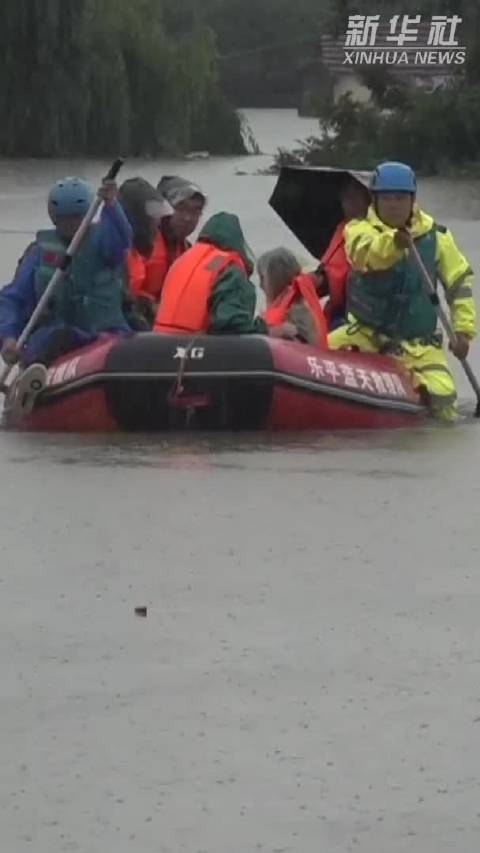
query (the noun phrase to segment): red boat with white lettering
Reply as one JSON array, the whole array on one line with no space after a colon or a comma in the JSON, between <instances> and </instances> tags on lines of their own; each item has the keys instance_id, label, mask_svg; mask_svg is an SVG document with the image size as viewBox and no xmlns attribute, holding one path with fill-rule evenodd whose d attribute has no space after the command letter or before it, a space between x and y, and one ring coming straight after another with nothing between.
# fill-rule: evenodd
<instances>
[{"instance_id":1,"label":"red boat with white lettering","mask_svg":"<svg viewBox=\"0 0 480 853\"><path fill-rule=\"evenodd\" d=\"M212 430L322 430L409 427L426 418L426 411L413 387L408 373L391 357L354 352L321 350L304 344L259 336L208 336L188 337L143 333L127 337L103 336L94 344L59 358L49 370L47 386L37 395L30 413L6 407L4 422L8 428L51 431L157 431L187 429Z\"/></svg>"}]
</instances>

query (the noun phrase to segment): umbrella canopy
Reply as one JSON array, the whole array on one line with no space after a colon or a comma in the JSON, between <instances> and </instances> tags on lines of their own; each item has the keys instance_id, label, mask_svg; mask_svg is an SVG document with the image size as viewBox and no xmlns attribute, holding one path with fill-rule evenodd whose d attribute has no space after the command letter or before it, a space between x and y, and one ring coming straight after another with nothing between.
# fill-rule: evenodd
<instances>
[{"instance_id":1,"label":"umbrella canopy","mask_svg":"<svg viewBox=\"0 0 480 853\"><path fill-rule=\"evenodd\" d=\"M344 219L340 201L340 191L348 180L352 179L368 189L370 173L345 169L324 167L287 166L281 168L280 174L269 204L293 233L314 257L320 258L327 248L338 224Z\"/></svg>"}]
</instances>

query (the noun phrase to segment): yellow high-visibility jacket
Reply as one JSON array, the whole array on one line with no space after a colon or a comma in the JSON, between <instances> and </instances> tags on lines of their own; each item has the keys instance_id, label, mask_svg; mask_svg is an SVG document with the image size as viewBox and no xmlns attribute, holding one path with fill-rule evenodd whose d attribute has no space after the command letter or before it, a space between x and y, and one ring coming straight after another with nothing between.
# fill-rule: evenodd
<instances>
[{"instance_id":1,"label":"yellow high-visibility jacket","mask_svg":"<svg viewBox=\"0 0 480 853\"><path fill-rule=\"evenodd\" d=\"M451 233L448 229L437 230L436 256L437 276L444 288L455 331L473 338L476 333L476 310L472 292L473 272L467 260L457 246ZM395 229L385 224L378 216L373 206L370 206L367 216L364 220L350 220L345 229L345 246L347 256L354 270L364 272L387 270L403 258L408 250L399 249L394 242ZM433 218L415 205L408 229L414 239L428 233L435 224Z\"/></svg>"}]
</instances>

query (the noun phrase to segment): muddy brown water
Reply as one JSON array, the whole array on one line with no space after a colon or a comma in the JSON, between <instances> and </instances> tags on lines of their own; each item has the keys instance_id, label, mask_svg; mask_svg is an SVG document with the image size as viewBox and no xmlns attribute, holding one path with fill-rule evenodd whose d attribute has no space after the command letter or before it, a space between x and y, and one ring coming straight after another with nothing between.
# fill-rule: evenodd
<instances>
[{"instance_id":1,"label":"muddy brown water","mask_svg":"<svg viewBox=\"0 0 480 853\"><path fill-rule=\"evenodd\" d=\"M479 426L468 417L460 426L372 435L113 437L0 434L0 583L1 729L0 802L1 848L7 853L106 853L319 853L448 853L476 853L480 845ZM300 249L265 203L274 179L233 174L237 168L251 171L266 162L260 158L177 163L128 163L124 175L140 173L151 179L180 168L208 191L211 209L237 210L255 251L282 243ZM104 163L4 162L0 164L0 237L2 277L6 282L29 234L44 223L44 196L51 179L80 170L96 180L106 168ZM451 228L475 268L480 268L480 186L470 182L427 181L421 184L422 203ZM252 112L264 151L311 132L311 126L287 111ZM471 407L467 385L459 378L465 412ZM136 606L148 606L146 619L134 615ZM480 372L480 352L474 348L472 362Z\"/></svg>"}]
</instances>

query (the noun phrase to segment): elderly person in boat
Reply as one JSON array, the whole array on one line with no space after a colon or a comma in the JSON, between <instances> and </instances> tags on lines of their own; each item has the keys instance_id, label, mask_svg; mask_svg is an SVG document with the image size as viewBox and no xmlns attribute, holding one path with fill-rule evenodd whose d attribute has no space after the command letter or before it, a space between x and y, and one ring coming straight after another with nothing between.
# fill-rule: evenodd
<instances>
[{"instance_id":1,"label":"elderly person in boat","mask_svg":"<svg viewBox=\"0 0 480 853\"><path fill-rule=\"evenodd\" d=\"M365 352L389 352L411 371L417 386L434 416L447 421L456 420L456 388L442 345L442 335L437 329L437 311L430 295L425 289L421 270L408 250L412 239L432 282L440 281L445 291L457 340L450 347L459 360L467 358L471 341L476 333L476 313L472 290L473 274L468 261L458 248L450 231L417 206L416 199L417 188L415 172L406 164L397 162L385 162L376 167L371 180L372 204L365 219L351 221L345 228L346 253L353 270L348 289L348 323L329 334L329 343L332 348L355 348Z\"/></svg>"},{"instance_id":2,"label":"elderly person in boat","mask_svg":"<svg viewBox=\"0 0 480 853\"><path fill-rule=\"evenodd\" d=\"M54 227L38 231L34 242L28 247L18 265L12 282L0 290L0 327L1 353L4 361L11 364L19 360L24 365L35 363L46 374L44 366L66 352L92 342L102 332L130 332L123 310L124 282L124 260L132 238L130 225L118 201L116 183L106 180L98 193L104 203L100 221L91 225L40 321L23 350L18 352L17 341L54 273L65 256L67 247L78 228L94 197L94 189L80 177L65 177L53 186L48 197L48 212Z\"/></svg>"},{"instance_id":3,"label":"elderly person in boat","mask_svg":"<svg viewBox=\"0 0 480 853\"><path fill-rule=\"evenodd\" d=\"M290 324L295 330L295 337L309 344L326 347L326 323L322 308L317 295L314 277L310 274L303 274L299 262L293 253L287 249L280 247L264 253L258 260L258 271L260 279L260 285L266 296L267 306L262 316L270 329L283 324Z\"/></svg>"}]
</instances>

